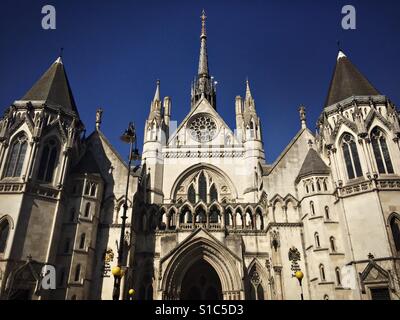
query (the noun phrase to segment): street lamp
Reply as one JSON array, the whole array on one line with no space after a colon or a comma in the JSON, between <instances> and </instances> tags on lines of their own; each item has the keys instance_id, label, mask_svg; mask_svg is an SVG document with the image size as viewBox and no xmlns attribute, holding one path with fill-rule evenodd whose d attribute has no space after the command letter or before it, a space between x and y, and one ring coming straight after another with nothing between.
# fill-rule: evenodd
<instances>
[{"instance_id":1,"label":"street lamp","mask_svg":"<svg viewBox=\"0 0 400 320\"><path fill-rule=\"evenodd\" d=\"M134 124L130 122L128 127L120 138L124 143L129 143L130 147L129 155L128 168L127 180L126 184L125 197L123 208L121 231L118 252L118 259L117 266L112 269L112 273L114 277L113 300L119 300L120 294L120 290L121 282L124 272L122 269L122 261L124 253L124 240L126 224L128 203L127 203L129 187L131 166L133 161L138 159L139 155L138 150L136 144L136 134Z\"/></svg>"},{"instance_id":2,"label":"street lamp","mask_svg":"<svg viewBox=\"0 0 400 320\"><path fill-rule=\"evenodd\" d=\"M295 274L295 276L298 280L300 285L301 291L301 300L304 300L303 293L302 280L304 276L303 272L301 271L297 271Z\"/></svg>"}]
</instances>

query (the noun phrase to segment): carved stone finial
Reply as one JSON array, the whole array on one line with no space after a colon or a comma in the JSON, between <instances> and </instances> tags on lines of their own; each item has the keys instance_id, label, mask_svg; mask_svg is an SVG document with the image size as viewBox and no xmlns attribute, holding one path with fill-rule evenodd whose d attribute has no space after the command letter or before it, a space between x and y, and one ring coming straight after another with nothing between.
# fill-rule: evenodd
<instances>
[{"instance_id":1,"label":"carved stone finial","mask_svg":"<svg viewBox=\"0 0 400 320\"><path fill-rule=\"evenodd\" d=\"M102 108L98 108L96 111L96 129L99 130L102 122L102 118L103 110Z\"/></svg>"},{"instance_id":2,"label":"carved stone finial","mask_svg":"<svg viewBox=\"0 0 400 320\"><path fill-rule=\"evenodd\" d=\"M301 128L305 129L307 127L306 124L306 109L302 104L299 108L299 112L301 124Z\"/></svg>"}]
</instances>

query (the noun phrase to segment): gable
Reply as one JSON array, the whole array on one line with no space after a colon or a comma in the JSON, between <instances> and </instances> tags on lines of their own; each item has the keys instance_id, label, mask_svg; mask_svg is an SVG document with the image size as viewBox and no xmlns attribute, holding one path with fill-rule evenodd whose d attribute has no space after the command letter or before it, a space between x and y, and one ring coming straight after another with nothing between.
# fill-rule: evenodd
<instances>
[{"instance_id":1,"label":"gable","mask_svg":"<svg viewBox=\"0 0 400 320\"><path fill-rule=\"evenodd\" d=\"M296 194L297 192L295 188L295 181L301 168L305 158L310 149L308 144L309 140L314 141L314 137L309 129L301 129L289 144L274 163L267 176L264 176L264 190L268 190L269 194L279 194L283 196L289 194Z\"/></svg>"},{"instance_id":2,"label":"gable","mask_svg":"<svg viewBox=\"0 0 400 320\"><path fill-rule=\"evenodd\" d=\"M232 131L223 119L205 98L202 98L196 105L187 115L178 127L176 131L171 135L169 140L167 144L169 146L175 146L178 142L180 146L187 145L195 145L204 144L199 142L192 138L190 134L185 130L190 122L194 117L202 115L208 115L217 123L217 128L216 137L212 140L205 144L212 145L218 145L222 146L226 145L224 138L226 136L230 138L231 144L237 145L238 141L234 135Z\"/></svg>"},{"instance_id":3,"label":"gable","mask_svg":"<svg viewBox=\"0 0 400 320\"><path fill-rule=\"evenodd\" d=\"M387 282L390 280L389 277L389 273L381 267L375 262L371 260L364 270L361 274L360 277L362 282L365 283L374 283Z\"/></svg>"}]
</instances>

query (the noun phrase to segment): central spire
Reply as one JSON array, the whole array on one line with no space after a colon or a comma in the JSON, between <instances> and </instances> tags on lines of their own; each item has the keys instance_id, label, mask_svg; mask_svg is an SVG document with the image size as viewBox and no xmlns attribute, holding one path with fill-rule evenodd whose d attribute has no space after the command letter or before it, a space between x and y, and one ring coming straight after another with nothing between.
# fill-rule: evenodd
<instances>
[{"instance_id":1,"label":"central spire","mask_svg":"<svg viewBox=\"0 0 400 320\"><path fill-rule=\"evenodd\" d=\"M215 84L211 75L210 77L208 64L207 45L206 20L207 18L205 11L203 9L201 17L200 54L199 59L198 74L192 86L192 90L191 99L192 108L194 108L197 102L202 98L207 99L210 104L216 109L216 92Z\"/></svg>"},{"instance_id":2,"label":"central spire","mask_svg":"<svg viewBox=\"0 0 400 320\"><path fill-rule=\"evenodd\" d=\"M198 75L200 76L204 75L208 75L209 72L208 67L207 45L206 25L206 21L207 17L204 10L202 12L201 18L202 26L200 40L201 38L200 55L199 62Z\"/></svg>"}]
</instances>

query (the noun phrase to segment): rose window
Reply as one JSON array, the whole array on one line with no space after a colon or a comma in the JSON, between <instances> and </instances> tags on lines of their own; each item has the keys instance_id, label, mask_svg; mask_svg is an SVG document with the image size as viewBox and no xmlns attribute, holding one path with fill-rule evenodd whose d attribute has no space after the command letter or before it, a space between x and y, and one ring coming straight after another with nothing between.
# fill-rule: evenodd
<instances>
[{"instance_id":1,"label":"rose window","mask_svg":"<svg viewBox=\"0 0 400 320\"><path fill-rule=\"evenodd\" d=\"M210 116L206 115L200 115L193 119L192 119L189 125L190 135L191 133L192 138L199 142L208 142L214 139L217 133L217 127L216 123Z\"/></svg>"}]
</instances>

